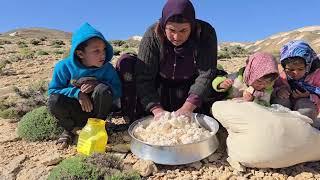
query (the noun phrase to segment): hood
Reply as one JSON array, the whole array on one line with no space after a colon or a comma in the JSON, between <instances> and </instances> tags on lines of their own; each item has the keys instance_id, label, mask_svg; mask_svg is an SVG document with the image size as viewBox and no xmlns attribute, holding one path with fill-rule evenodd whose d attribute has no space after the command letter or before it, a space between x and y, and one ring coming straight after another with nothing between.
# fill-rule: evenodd
<instances>
[{"instance_id":1,"label":"hood","mask_svg":"<svg viewBox=\"0 0 320 180\"><path fill-rule=\"evenodd\" d=\"M278 67L277 63L275 59L271 54L262 52L257 52L250 56L249 57L248 62L245 68L244 73L244 80L247 85L251 86L253 82L262 77L268 74L275 73L279 74Z\"/></svg>"},{"instance_id":2,"label":"hood","mask_svg":"<svg viewBox=\"0 0 320 180\"><path fill-rule=\"evenodd\" d=\"M317 60L317 55L313 49L311 48L309 44L304 41L300 40L294 40L296 41L291 41L286 44L281 48L280 55L280 61L283 67L285 62L287 58L298 57L300 57L304 59L307 65L310 65L316 58Z\"/></svg>"},{"instance_id":3,"label":"hood","mask_svg":"<svg viewBox=\"0 0 320 180\"><path fill-rule=\"evenodd\" d=\"M79 61L75 59L75 51L78 46L83 42L91 38L96 37L100 38L101 39L105 42L106 46L106 59L105 63L108 62L110 62L113 56L113 49L112 47L104 37L101 32L98 31L94 28L88 23L84 23L80 28L73 33L72 37L72 41L70 53L70 57L73 61L73 63L77 66L82 66L80 62Z\"/></svg>"}]
</instances>

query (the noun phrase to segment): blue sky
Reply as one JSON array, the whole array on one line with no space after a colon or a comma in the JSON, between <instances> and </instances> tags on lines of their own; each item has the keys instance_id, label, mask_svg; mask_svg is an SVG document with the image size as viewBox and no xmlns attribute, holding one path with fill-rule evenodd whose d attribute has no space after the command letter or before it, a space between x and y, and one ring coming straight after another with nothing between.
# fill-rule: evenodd
<instances>
[{"instance_id":1,"label":"blue sky","mask_svg":"<svg viewBox=\"0 0 320 180\"><path fill-rule=\"evenodd\" d=\"M131 36L136 35L143 35L146 28L158 19L161 15L161 11L166 0L79 0L75 1L67 0L54 0L50 1L42 0L1 0L0 21L0 32L5 32L13 29L27 27L43 27L63 30L71 32L78 28L84 22L88 22L102 32L108 40L117 39L126 39ZM196 17L208 22L215 27L219 41L254 41L262 39L275 33L282 32L306 26L315 25L320 25L320 0L214 0L192 0L196 10Z\"/></svg>"}]
</instances>

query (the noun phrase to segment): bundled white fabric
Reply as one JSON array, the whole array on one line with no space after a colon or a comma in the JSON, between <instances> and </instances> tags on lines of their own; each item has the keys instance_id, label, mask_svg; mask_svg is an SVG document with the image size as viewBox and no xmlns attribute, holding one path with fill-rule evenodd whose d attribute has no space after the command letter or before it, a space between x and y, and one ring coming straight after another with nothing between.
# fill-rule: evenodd
<instances>
[{"instance_id":1,"label":"bundled white fabric","mask_svg":"<svg viewBox=\"0 0 320 180\"><path fill-rule=\"evenodd\" d=\"M279 168L291 166L299 163L311 161L316 161L320 160L320 132L309 124L312 120L295 112L289 111L281 106L277 106L270 108L264 107L252 102L221 101L213 104L212 109L213 116L226 128L228 132L227 145L229 158L234 162L238 162L247 167L268 168Z\"/></svg>"}]
</instances>

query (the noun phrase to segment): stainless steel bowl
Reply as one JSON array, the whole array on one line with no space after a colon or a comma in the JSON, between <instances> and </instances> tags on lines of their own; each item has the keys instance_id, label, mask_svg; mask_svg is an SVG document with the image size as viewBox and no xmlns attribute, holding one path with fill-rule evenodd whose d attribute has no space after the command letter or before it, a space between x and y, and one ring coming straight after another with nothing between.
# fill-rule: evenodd
<instances>
[{"instance_id":1,"label":"stainless steel bowl","mask_svg":"<svg viewBox=\"0 0 320 180\"><path fill-rule=\"evenodd\" d=\"M198 161L207 157L216 151L219 145L218 139L215 134L216 134L219 128L219 125L216 120L208 116L201 114L194 113L192 119L202 127L208 130L214 134L207 139L194 143L169 146L151 145L136 138L134 135L135 128L140 124L143 124L143 126L147 126L150 122L154 116L148 116L140 119L131 124L128 130L129 133L132 138L131 143L131 152L140 158L146 160L150 160L154 162L159 164L172 165L177 165L186 164Z\"/></svg>"}]
</instances>

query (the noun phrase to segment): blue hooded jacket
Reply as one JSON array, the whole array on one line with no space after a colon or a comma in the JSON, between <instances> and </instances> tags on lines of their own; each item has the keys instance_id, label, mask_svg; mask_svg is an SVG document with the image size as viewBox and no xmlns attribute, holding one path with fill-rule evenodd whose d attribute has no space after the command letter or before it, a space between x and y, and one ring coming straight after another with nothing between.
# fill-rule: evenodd
<instances>
[{"instance_id":1,"label":"blue hooded jacket","mask_svg":"<svg viewBox=\"0 0 320 180\"><path fill-rule=\"evenodd\" d=\"M70 53L69 57L66 58L60 61L55 65L52 79L49 85L48 94L50 95L55 93L58 94L62 94L72 98L78 99L78 97L80 90L79 88L74 86L71 82L76 81L84 77L94 77L98 81L109 86L112 90L113 98L115 100L121 96L121 86L119 78L117 73L114 68L110 62L112 58L113 54L113 49L111 45L107 42L102 34L87 23L85 23L76 31L75 31L72 37L72 41ZM89 67L82 65L75 55L75 51L78 45L87 40L94 37L97 37L101 39L105 42L106 46L106 59L104 64L100 67L95 68Z\"/></svg>"}]
</instances>

